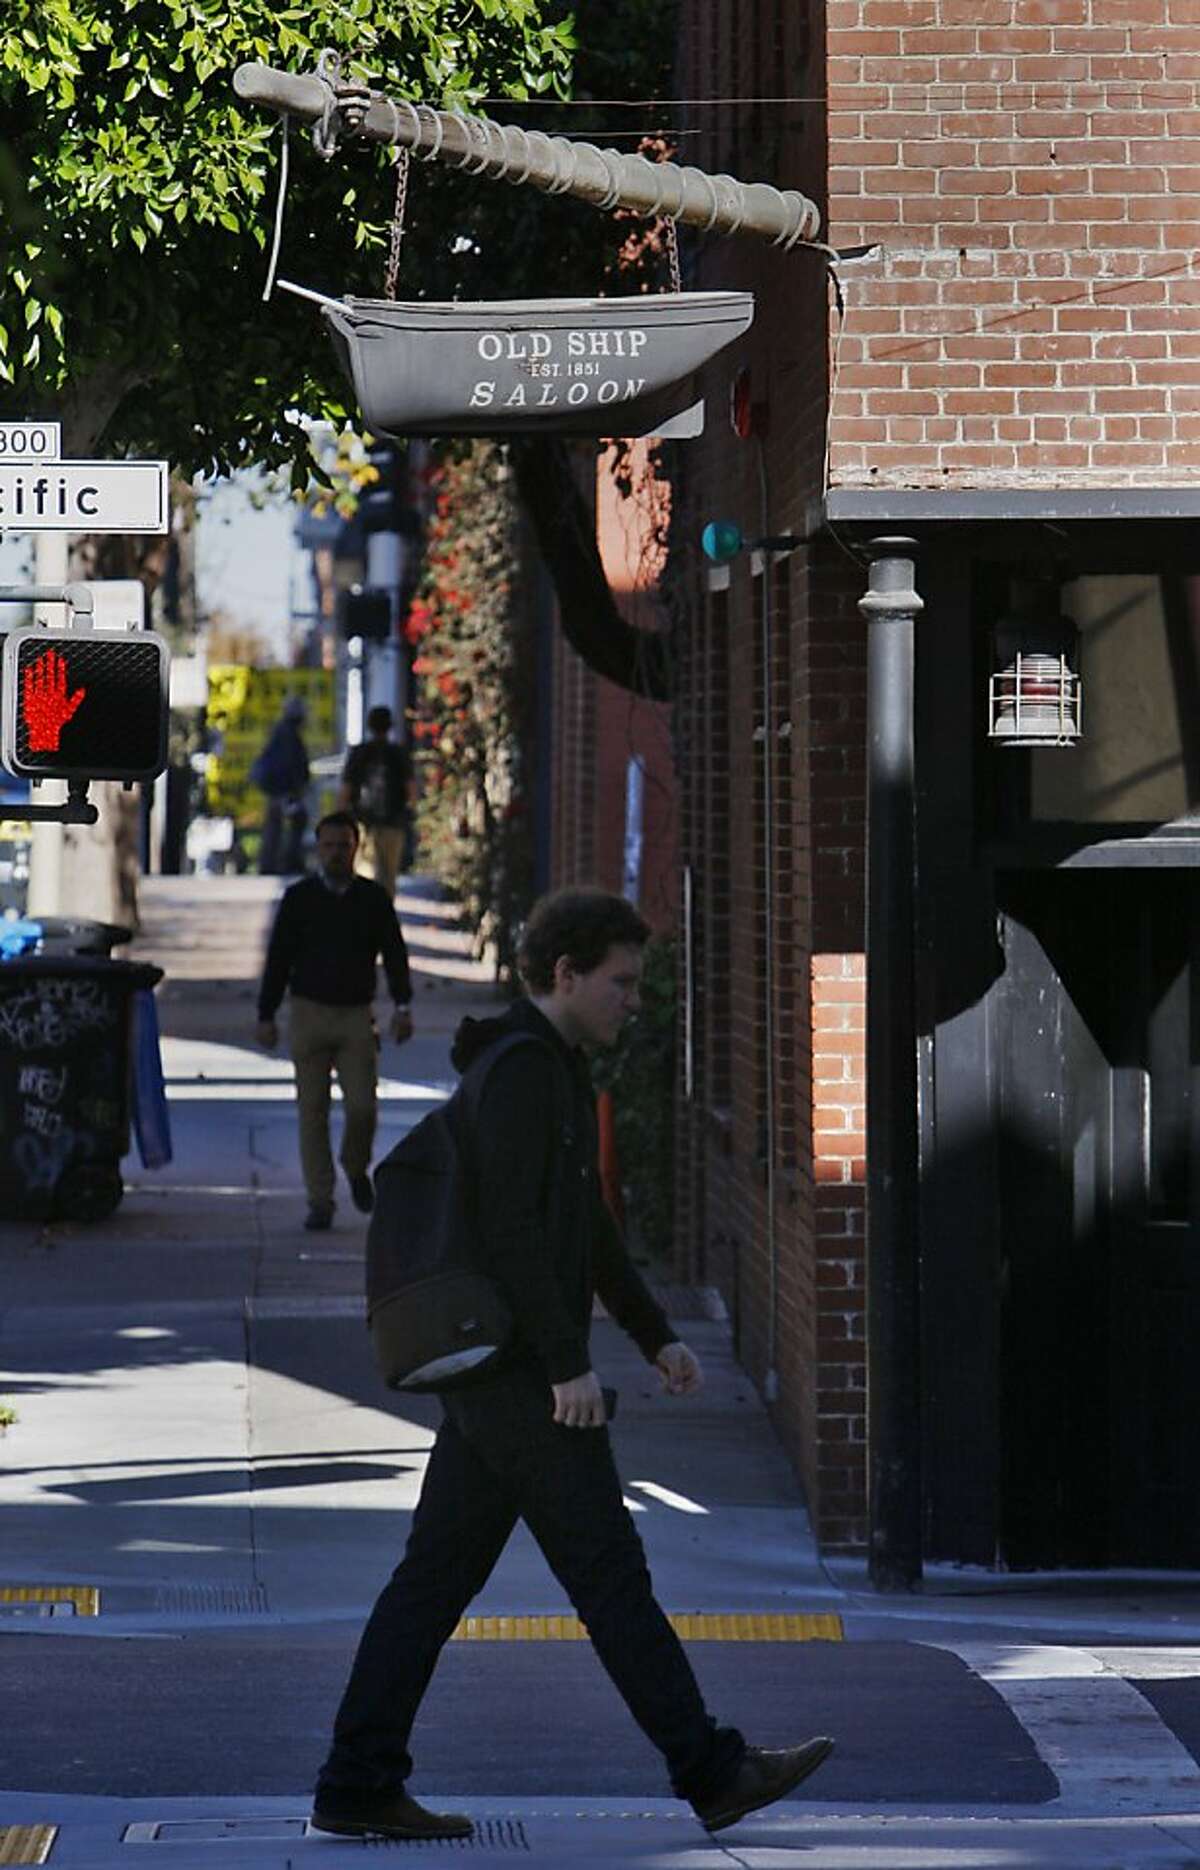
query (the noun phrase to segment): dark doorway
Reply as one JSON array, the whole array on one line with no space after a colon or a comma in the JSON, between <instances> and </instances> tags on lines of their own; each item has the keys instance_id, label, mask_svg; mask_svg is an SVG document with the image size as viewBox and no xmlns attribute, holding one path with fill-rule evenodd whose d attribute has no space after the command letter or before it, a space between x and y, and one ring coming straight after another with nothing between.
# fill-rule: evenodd
<instances>
[{"instance_id":1,"label":"dark doorway","mask_svg":"<svg viewBox=\"0 0 1200 1870\"><path fill-rule=\"evenodd\" d=\"M998 1126L1001 1275L1000 1425L1000 1554L1014 1568L1058 1566L1193 1566L1200 1546L1200 1256L1197 1251L1200 1192L1200 1008L1195 957L1200 954L1200 880L1188 869L1015 873L998 879L999 932L1006 967L994 990L992 1032Z\"/></svg>"}]
</instances>

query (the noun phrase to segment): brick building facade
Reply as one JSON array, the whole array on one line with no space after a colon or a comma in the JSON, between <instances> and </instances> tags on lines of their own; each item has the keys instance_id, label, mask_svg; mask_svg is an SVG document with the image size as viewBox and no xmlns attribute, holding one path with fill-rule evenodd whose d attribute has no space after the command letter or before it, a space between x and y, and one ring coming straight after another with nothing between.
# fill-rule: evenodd
<instances>
[{"instance_id":1,"label":"brick building facade","mask_svg":"<svg viewBox=\"0 0 1200 1870\"><path fill-rule=\"evenodd\" d=\"M753 330L706 374L707 433L667 449L672 543L666 571L678 694L669 715L598 682L556 648L553 875L622 886L633 754L643 765L641 901L657 927L677 926L682 966L677 1164L677 1275L722 1290L740 1351L793 1458L826 1551L875 1550L881 1508L869 1498L896 1397L920 1561L1018 1566L1188 1563L1200 1530L1200 1377L1190 1348L1200 1327L1200 1083L1200 543L1200 292L1190 262L1200 229L1200 113L1193 102L1200 19L1184 0L830 0L826 8L682 0L677 131L684 161L801 190L820 204L826 246L781 254L747 240L684 242L685 285L755 293ZM997 739L989 685L1014 628L1028 649L1066 643L1084 684L1083 733L1070 748ZM865 935L888 875L866 806L879 781L880 725L911 742L914 861L899 907L905 939L887 969ZM915 567L920 613L902 701L877 687L882 621L863 622L868 563L898 534ZM912 1055L904 1108L867 1107L890 1023ZM646 600L614 510L603 519L610 576L639 622ZM702 527L728 518L750 543L723 566L702 557ZM907 1282L908 1338L890 1336L870 1295ZM879 1186L883 1156L909 1186L911 1212Z\"/></svg>"},{"instance_id":2,"label":"brick building facade","mask_svg":"<svg viewBox=\"0 0 1200 1870\"><path fill-rule=\"evenodd\" d=\"M1200 230L1195 8L1173 0L830 0L826 8L683 0L678 91L683 160L802 190L822 206L822 238L857 257L699 240L685 254L686 285L753 289L757 315L750 335L709 373L707 435L671 451L681 650L676 727L681 799L687 1053L678 1121L679 1274L718 1284L729 1303L741 1356L769 1402L827 1551L861 1550L867 1538L866 1098L867 630L859 615L872 534L910 533L925 610L916 632L916 1084L919 1107L922 1535L927 1556L1005 1563L1177 1562L1200 1460L1194 1437L1172 1478L1148 1477L1111 1388L1132 1303L1138 1318L1142 1425L1163 1405L1182 1423L1196 1398L1156 1393L1153 1367L1174 1355L1151 1316L1200 1322L1196 1276L1162 1246L1200 1182L1171 1155L1175 1208L1121 1181L1119 1138L1125 1070L1154 1074L1154 998L1190 964L1174 950L1146 974L1144 1024L1117 1034L1119 986L1190 917L1200 763L1183 700L1195 689L1200 296L1190 263ZM1101 723L1082 753L995 751L985 735L992 635L1018 571L1034 568L1084 630L1085 676L1132 605L1150 619L1132 654L1159 631L1171 672L1143 710L1180 722L1162 746ZM793 535L790 550L750 548L721 568L699 554L703 524L734 519L748 540ZM1148 766L1180 774L1173 805L1127 811ZM1101 904L1113 937L1102 961L1072 934ZM1028 1009L1057 994L1063 1043L1053 1056ZM1134 1245L1159 1267L1132 1302L1123 1279ZM1088 1351L1071 1308L1082 1280L1095 1288L1083 1311L1105 1340ZM1101 1505L1071 1510L1064 1461ZM740 436L725 419L732 373L739 371Z\"/></svg>"}]
</instances>

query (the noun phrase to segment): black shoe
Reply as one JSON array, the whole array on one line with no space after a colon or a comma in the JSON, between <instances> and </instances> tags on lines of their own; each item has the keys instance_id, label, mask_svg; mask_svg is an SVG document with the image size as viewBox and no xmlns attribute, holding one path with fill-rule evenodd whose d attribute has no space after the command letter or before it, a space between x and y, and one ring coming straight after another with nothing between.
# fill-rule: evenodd
<instances>
[{"instance_id":1,"label":"black shoe","mask_svg":"<svg viewBox=\"0 0 1200 1870\"><path fill-rule=\"evenodd\" d=\"M423 1807L404 1792L366 1791L332 1788L317 1794L310 1822L313 1829L341 1836L362 1837L375 1835L402 1840L422 1840L465 1838L472 1836L474 1828L471 1820L462 1815L434 1813Z\"/></svg>"},{"instance_id":2,"label":"black shoe","mask_svg":"<svg viewBox=\"0 0 1200 1870\"><path fill-rule=\"evenodd\" d=\"M312 1202L303 1223L304 1228L309 1231L324 1231L331 1229L334 1213L333 1203L324 1203Z\"/></svg>"},{"instance_id":3,"label":"black shoe","mask_svg":"<svg viewBox=\"0 0 1200 1870\"><path fill-rule=\"evenodd\" d=\"M708 1831L717 1831L732 1825L751 1812L783 1798L820 1766L834 1748L832 1739L820 1735L792 1749L772 1750L748 1748L739 1766L722 1791L692 1805L696 1813Z\"/></svg>"},{"instance_id":4,"label":"black shoe","mask_svg":"<svg viewBox=\"0 0 1200 1870\"><path fill-rule=\"evenodd\" d=\"M361 1213L371 1213L374 1207L375 1197L371 1178L367 1172L350 1178L350 1189L354 1205Z\"/></svg>"}]
</instances>

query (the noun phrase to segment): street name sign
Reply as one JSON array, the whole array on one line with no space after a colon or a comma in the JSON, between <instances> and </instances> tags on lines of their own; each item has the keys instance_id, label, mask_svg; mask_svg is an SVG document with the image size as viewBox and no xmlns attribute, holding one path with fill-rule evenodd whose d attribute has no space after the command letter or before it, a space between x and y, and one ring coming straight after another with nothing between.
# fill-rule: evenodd
<instances>
[{"instance_id":1,"label":"street name sign","mask_svg":"<svg viewBox=\"0 0 1200 1870\"><path fill-rule=\"evenodd\" d=\"M23 422L0 422L0 462L50 460L58 460L61 455L61 424L56 421L27 421Z\"/></svg>"},{"instance_id":2,"label":"street name sign","mask_svg":"<svg viewBox=\"0 0 1200 1870\"><path fill-rule=\"evenodd\" d=\"M163 461L63 461L46 458L24 465L11 464L0 451L0 531L31 533L50 531L163 534L169 529L168 466ZM44 431L50 424L8 425Z\"/></svg>"}]
</instances>

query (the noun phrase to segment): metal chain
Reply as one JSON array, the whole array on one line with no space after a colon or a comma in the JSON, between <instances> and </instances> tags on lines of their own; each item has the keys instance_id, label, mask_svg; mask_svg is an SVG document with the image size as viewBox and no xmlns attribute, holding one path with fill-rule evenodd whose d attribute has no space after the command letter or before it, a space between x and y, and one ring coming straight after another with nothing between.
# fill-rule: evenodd
<instances>
[{"instance_id":1,"label":"metal chain","mask_svg":"<svg viewBox=\"0 0 1200 1870\"><path fill-rule=\"evenodd\" d=\"M667 241L670 270L671 290L678 295L682 290L677 221L672 218L667 221Z\"/></svg>"},{"instance_id":2,"label":"metal chain","mask_svg":"<svg viewBox=\"0 0 1200 1870\"><path fill-rule=\"evenodd\" d=\"M385 297L389 300L395 300L402 243L404 234L410 162L410 150L406 147L400 147L395 158L396 180L395 204L391 229L390 245L385 280Z\"/></svg>"}]
</instances>

